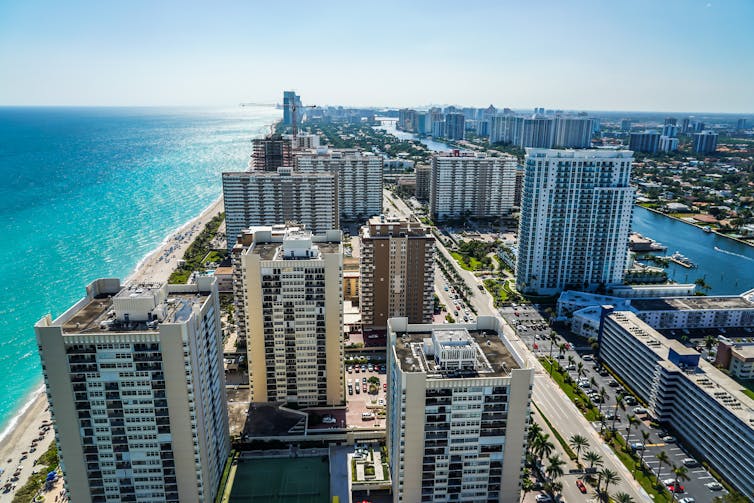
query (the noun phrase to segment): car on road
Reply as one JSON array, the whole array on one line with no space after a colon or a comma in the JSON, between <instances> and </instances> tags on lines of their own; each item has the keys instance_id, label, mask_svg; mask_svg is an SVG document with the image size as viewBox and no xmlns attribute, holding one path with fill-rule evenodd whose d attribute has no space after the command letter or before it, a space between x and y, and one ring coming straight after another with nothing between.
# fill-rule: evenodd
<instances>
[{"instance_id":1,"label":"car on road","mask_svg":"<svg viewBox=\"0 0 754 503\"><path fill-rule=\"evenodd\" d=\"M544 494L538 494L536 498L536 502L539 503L550 503L552 502L552 498L548 495Z\"/></svg>"},{"instance_id":2,"label":"car on road","mask_svg":"<svg viewBox=\"0 0 754 503\"><path fill-rule=\"evenodd\" d=\"M577 479L576 482L576 484L580 492L585 494L587 491L587 489L584 483L581 479Z\"/></svg>"},{"instance_id":3,"label":"car on road","mask_svg":"<svg viewBox=\"0 0 754 503\"><path fill-rule=\"evenodd\" d=\"M713 481L715 482L711 482L704 484L707 488L713 491L719 491L723 489L723 487L719 482Z\"/></svg>"},{"instance_id":4,"label":"car on road","mask_svg":"<svg viewBox=\"0 0 754 503\"><path fill-rule=\"evenodd\" d=\"M667 443L674 443L676 442L676 438L672 436L664 436L660 439L664 442Z\"/></svg>"},{"instance_id":5,"label":"car on road","mask_svg":"<svg viewBox=\"0 0 754 503\"><path fill-rule=\"evenodd\" d=\"M587 361L593 361L594 359L593 355L589 354L582 356L582 360Z\"/></svg>"},{"instance_id":6,"label":"car on road","mask_svg":"<svg viewBox=\"0 0 754 503\"><path fill-rule=\"evenodd\" d=\"M679 503L695 503L695 498L691 497L686 497L679 500Z\"/></svg>"},{"instance_id":7,"label":"car on road","mask_svg":"<svg viewBox=\"0 0 754 503\"><path fill-rule=\"evenodd\" d=\"M633 413L636 415L643 415L648 414L648 410L645 408L641 407L637 407L633 409Z\"/></svg>"}]
</instances>

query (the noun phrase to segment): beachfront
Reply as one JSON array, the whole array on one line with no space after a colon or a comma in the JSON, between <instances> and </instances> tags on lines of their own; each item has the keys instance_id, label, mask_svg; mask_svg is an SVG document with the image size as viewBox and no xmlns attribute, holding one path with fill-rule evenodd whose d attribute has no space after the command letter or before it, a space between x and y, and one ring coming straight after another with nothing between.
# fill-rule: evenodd
<instances>
[{"instance_id":1,"label":"beachfront","mask_svg":"<svg viewBox=\"0 0 754 503\"><path fill-rule=\"evenodd\" d=\"M10 502L13 498L14 491L3 492L3 486L10 482L17 490L23 486L34 471L36 461L49 447L53 439L53 430L50 426L44 431L44 425L50 422L46 396L43 389L38 389L26 405L26 409L19 415L0 439L0 503ZM210 220L223 211L223 200L220 196L197 217L191 220L172 233L153 251L138 264L134 272L124 282L166 282L189 246Z\"/></svg>"}]
</instances>

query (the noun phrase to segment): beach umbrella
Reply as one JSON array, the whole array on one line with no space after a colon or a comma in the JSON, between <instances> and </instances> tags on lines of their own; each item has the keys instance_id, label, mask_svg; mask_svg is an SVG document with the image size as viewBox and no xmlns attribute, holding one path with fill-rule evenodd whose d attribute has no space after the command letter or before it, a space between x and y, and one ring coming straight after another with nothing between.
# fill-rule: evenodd
<instances>
[{"instance_id":1,"label":"beach umbrella","mask_svg":"<svg viewBox=\"0 0 754 503\"><path fill-rule=\"evenodd\" d=\"M56 472L54 471L52 471L48 473L46 479L48 481L54 480L56 477Z\"/></svg>"}]
</instances>

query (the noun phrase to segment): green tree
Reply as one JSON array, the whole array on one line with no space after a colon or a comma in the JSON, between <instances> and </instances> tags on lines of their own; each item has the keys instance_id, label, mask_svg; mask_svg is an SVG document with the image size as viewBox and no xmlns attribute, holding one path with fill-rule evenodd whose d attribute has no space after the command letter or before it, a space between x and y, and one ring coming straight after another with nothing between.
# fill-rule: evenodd
<instances>
[{"instance_id":1,"label":"green tree","mask_svg":"<svg viewBox=\"0 0 754 503\"><path fill-rule=\"evenodd\" d=\"M554 449L554 445L549 439L549 434L541 434L536 437L533 445L532 452L539 458L540 464L544 464L543 463L544 458L551 455Z\"/></svg>"},{"instance_id":2,"label":"green tree","mask_svg":"<svg viewBox=\"0 0 754 503\"><path fill-rule=\"evenodd\" d=\"M522 496L520 501L522 502L525 498L527 493L532 491L534 488L534 484L531 479L527 471L522 478L521 489Z\"/></svg>"},{"instance_id":3,"label":"green tree","mask_svg":"<svg viewBox=\"0 0 754 503\"><path fill-rule=\"evenodd\" d=\"M617 503L634 503L634 499L628 494L624 492L618 492L613 496L613 500Z\"/></svg>"},{"instance_id":4,"label":"green tree","mask_svg":"<svg viewBox=\"0 0 754 503\"><path fill-rule=\"evenodd\" d=\"M606 468L605 468L600 472L601 478L604 482L604 488L603 492L604 498L607 502L609 499L609 495L608 491L611 484L615 484L621 480L616 471Z\"/></svg>"},{"instance_id":5,"label":"green tree","mask_svg":"<svg viewBox=\"0 0 754 503\"><path fill-rule=\"evenodd\" d=\"M710 335L709 335L705 337L704 341L704 345L708 352L710 352L717 342L717 338L714 337Z\"/></svg>"},{"instance_id":6,"label":"green tree","mask_svg":"<svg viewBox=\"0 0 754 503\"><path fill-rule=\"evenodd\" d=\"M662 479L661 474L664 464L670 464L669 459L667 452L663 450L656 454L656 458L659 462L657 476L658 481L660 484Z\"/></svg>"},{"instance_id":7,"label":"green tree","mask_svg":"<svg viewBox=\"0 0 754 503\"><path fill-rule=\"evenodd\" d=\"M685 466L681 465L679 466L673 466L672 472L674 477L674 486L678 486L681 481L689 481L688 470ZM675 499L675 492L673 496Z\"/></svg>"},{"instance_id":8,"label":"green tree","mask_svg":"<svg viewBox=\"0 0 754 503\"><path fill-rule=\"evenodd\" d=\"M554 481L563 476L564 472L563 467L566 463L558 455L548 457L548 464L545 470L545 472L550 479Z\"/></svg>"},{"instance_id":9,"label":"green tree","mask_svg":"<svg viewBox=\"0 0 754 503\"><path fill-rule=\"evenodd\" d=\"M603 462L602 456L596 452L592 451L586 451L584 456L584 460L589 463L589 468L592 469L596 466L602 466Z\"/></svg>"},{"instance_id":10,"label":"green tree","mask_svg":"<svg viewBox=\"0 0 754 503\"><path fill-rule=\"evenodd\" d=\"M643 470L643 460L646 450L646 444L650 437L650 433L644 430L641 431L641 432L643 443L645 447L641 450L640 462L640 466L641 466Z\"/></svg>"},{"instance_id":11,"label":"green tree","mask_svg":"<svg viewBox=\"0 0 754 503\"><path fill-rule=\"evenodd\" d=\"M626 434L627 432L626 439L626 449L628 450L629 449L631 429L639 423L639 421L634 415L630 414L627 417L628 424L627 425Z\"/></svg>"},{"instance_id":12,"label":"green tree","mask_svg":"<svg viewBox=\"0 0 754 503\"><path fill-rule=\"evenodd\" d=\"M580 452L583 448L588 447L589 443L587 438L584 436L579 434L575 434L570 437L569 442L570 447L576 451L577 458L577 462L581 461L580 460Z\"/></svg>"}]
</instances>

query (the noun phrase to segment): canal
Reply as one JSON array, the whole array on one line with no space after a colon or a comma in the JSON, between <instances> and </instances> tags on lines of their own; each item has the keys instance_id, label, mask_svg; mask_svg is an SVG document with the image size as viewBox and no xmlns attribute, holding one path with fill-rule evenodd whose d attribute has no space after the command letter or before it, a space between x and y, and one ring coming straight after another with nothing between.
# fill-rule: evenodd
<instances>
[{"instance_id":1,"label":"canal","mask_svg":"<svg viewBox=\"0 0 754 503\"><path fill-rule=\"evenodd\" d=\"M374 126L375 129L383 130L402 140L415 140L420 142L426 146L430 151L447 151L456 148L450 146L445 143L436 141L429 137L425 138L421 138L417 135L412 133L397 130L396 127L397 120L395 118L383 117L377 117L375 119L380 121L380 126Z\"/></svg>"},{"instance_id":2,"label":"canal","mask_svg":"<svg viewBox=\"0 0 754 503\"><path fill-rule=\"evenodd\" d=\"M670 279L679 283L692 283L700 277L711 287L707 294L733 295L754 288L754 247L711 233L706 233L699 228L636 206L634 210L632 230L657 241L668 247L667 252L659 255L669 255L677 251L689 258L698 268L689 270L672 262L667 269Z\"/></svg>"}]
</instances>

